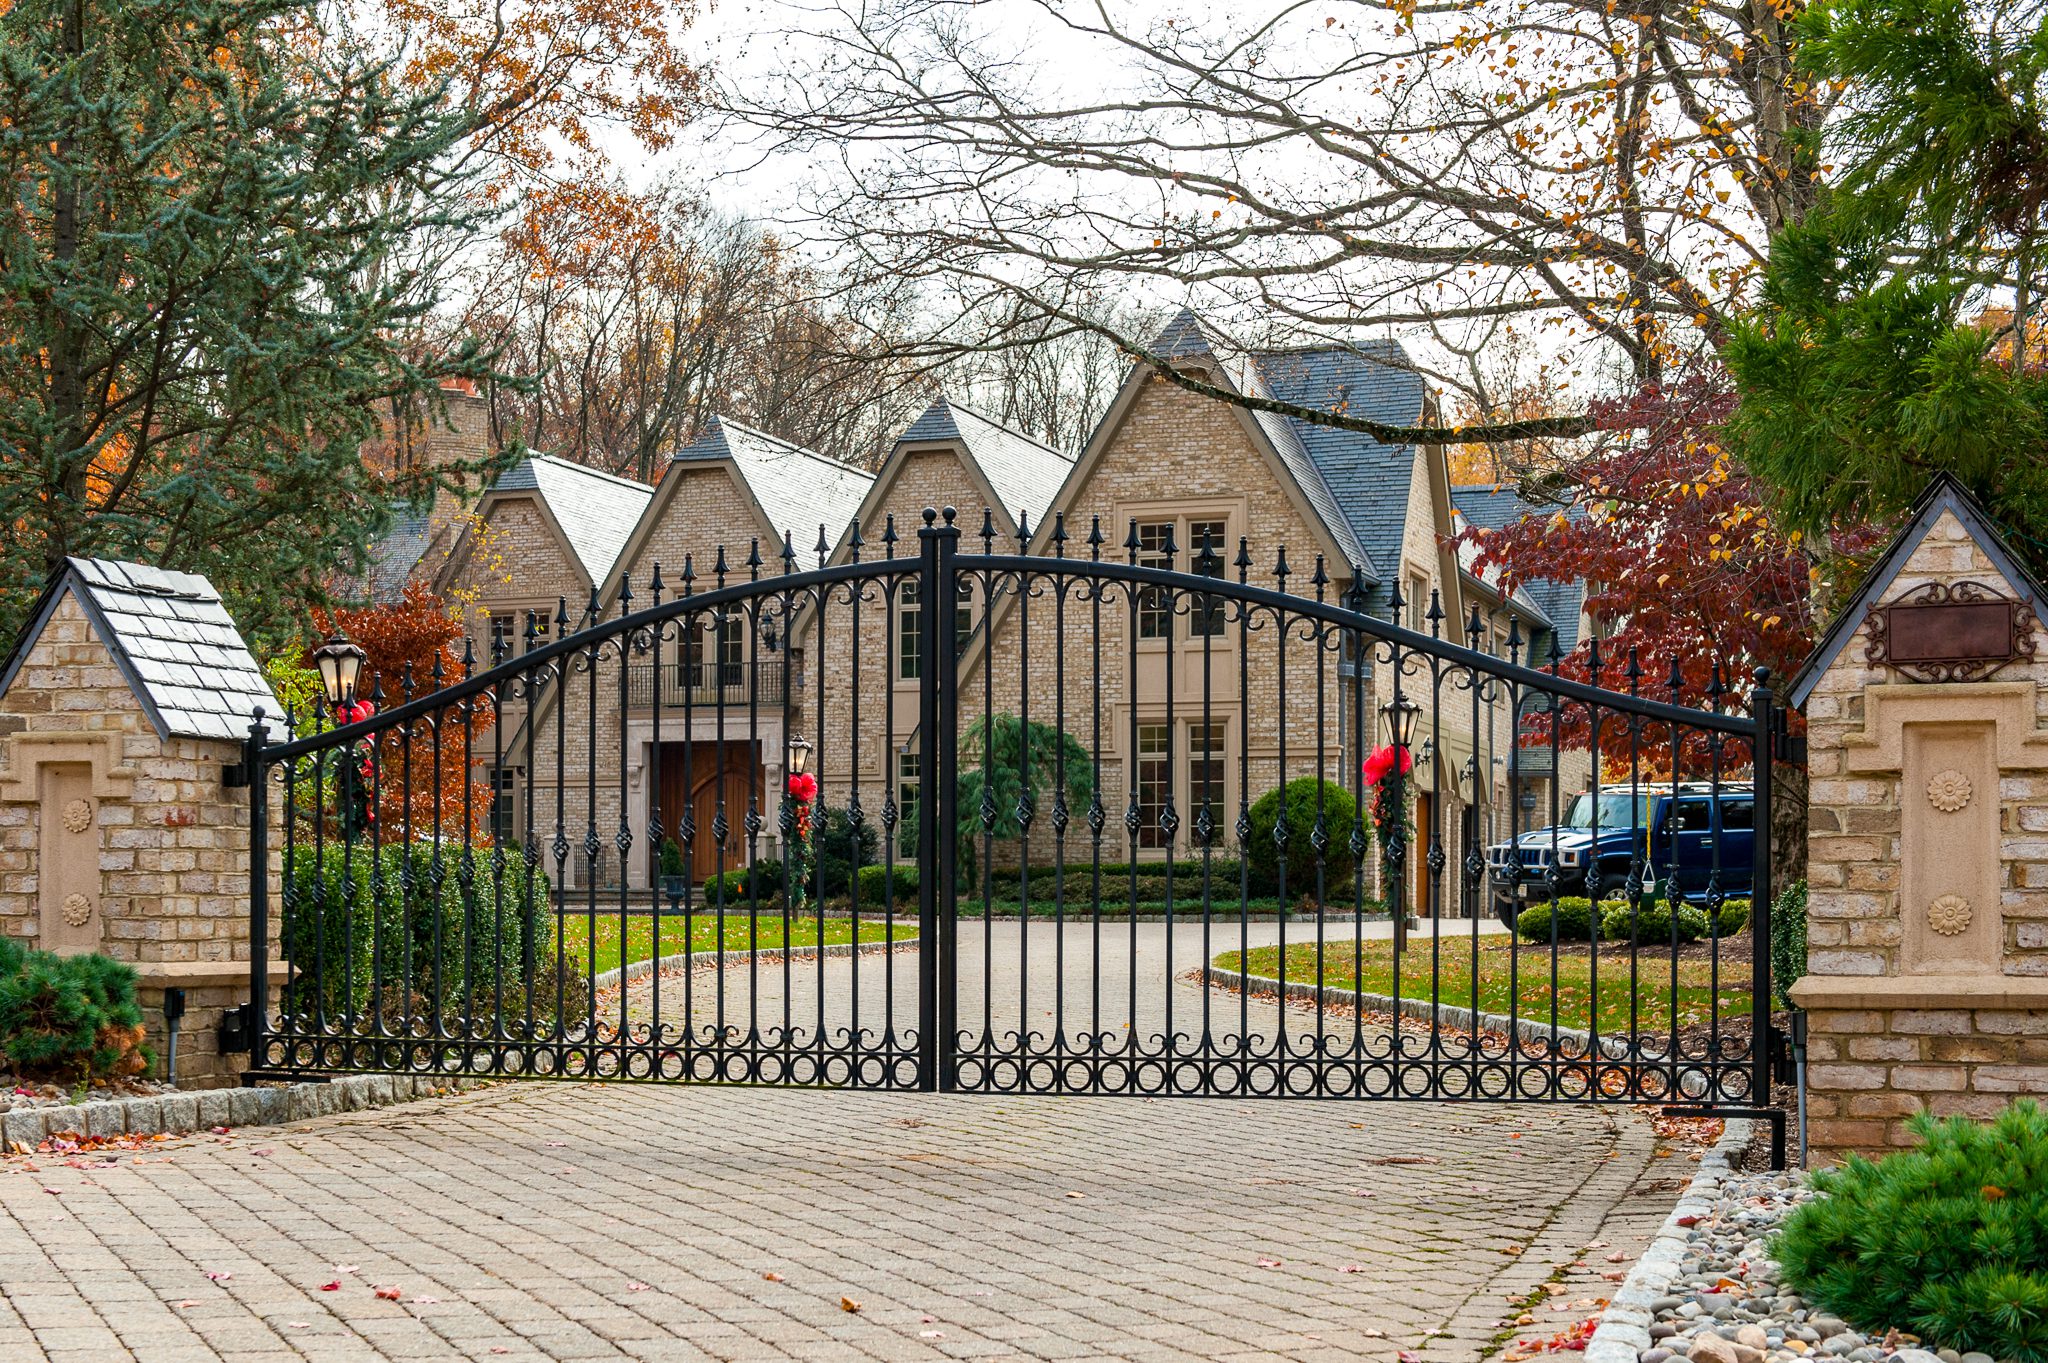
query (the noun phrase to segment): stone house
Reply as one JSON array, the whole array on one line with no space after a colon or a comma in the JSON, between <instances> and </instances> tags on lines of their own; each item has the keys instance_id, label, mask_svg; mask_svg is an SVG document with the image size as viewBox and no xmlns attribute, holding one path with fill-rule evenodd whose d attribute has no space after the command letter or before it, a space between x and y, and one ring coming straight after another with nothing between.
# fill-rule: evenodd
<instances>
[{"instance_id":1,"label":"stone house","mask_svg":"<svg viewBox=\"0 0 2048 1363\"><path fill-rule=\"evenodd\" d=\"M497 477L462 523L458 538L430 580L435 591L463 614L480 668L515 657L552 640L564 620L581 620L595 598L616 588L614 568L655 491L648 486L551 456L534 455ZM507 690L480 778L492 793L492 829L499 838L523 838L521 786L524 764L506 758L506 748L516 745L528 711L523 693Z\"/></svg>"},{"instance_id":2,"label":"stone house","mask_svg":"<svg viewBox=\"0 0 2048 1363\"><path fill-rule=\"evenodd\" d=\"M897 437L851 523L845 527L829 560L833 565L882 554L916 558L924 509L945 506L985 511L998 545L1013 548L1023 527L1042 524L1076 459L954 400L941 395ZM900 812L914 807L921 778L916 739L922 671L921 603L914 579L871 588L857 621L851 609L827 610L823 655L823 713L805 717L820 746L814 757L828 802L843 805L857 797L872 812L893 797ZM980 594L970 581L953 607L955 645L966 647L982 614ZM815 611L799 619L799 636L809 639L817 630Z\"/></svg>"},{"instance_id":3,"label":"stone house","mask_svg":"<svg viewBox=\"0 0 2048 1363\"><path fill-rule=\"evenodd\" d=\"M510 758L552 793L558 770L568 782L562 822L572 839L588 828L604 830L600 857L573 856L563 866L568 885L647 886L655 872L656 845L646 833L658 801L664 830L672 837L683 811L706 831L723 822L729 838L697 837L689 847L693 880L773 854L780 841L773 816L790 736L800 731L805 643L786 618L733 611L685 615L665 639L662 654L607 655L593 677L543 695L511 741ZM718 416L711 418L700 437L672 457L595 600L602 615L649 605L657 573L667 598L782 571L782 546L810 541L824 548L804 550L814 564L851 522L874 478L862 470ZM637 850L622 856L611 851L619 830L632 830Z\"/></svg>"},{"instance_id":4,"label":"stone house","mask_svg":"<svg viewBox=\"0 0 2048 1363\"><path fill-rule=\"evenodd\" d=\"M914 554L924 507L960 507L963 599L953 605L962 657L961 724L1002 712L1059 723L1096 753L1115 858L1161 859L1191 850L1200 809L1226 849L1238 811L1281 781L1318 771L1349 786L1394 693L1392 656L1328 632L1321 641L1227 628L1215 612L1119 596L1097 608L1040 606L973 568L985 519L997 551L1058 552L1050 528L1062 518L1073 554L1099 524L1107 557L1233 573L1240 544L1252 557L1248 581L1334 602L1359 597L1384 619L1400 593L1404 625L1458 639L1476 609L1486 647L1504 657L1511 623L1529 659L1572 649L1581 634L1583 592L1567 586L1503 593L1450 544L1465 524L1499 525L1531 509L1507 490L1451 487L1441 449L1386 446L1368 436L1210 400L1135 365L1085 450L1070 457L944 397L907 426L874 476L723 420L672 461L597 594L602 613L618 610L620 578L644 608L657 565L672 597L688 564L692 591L782 571L785 536L802 566ZM648 817L658 807L669 836L683 817L705 830L723 813L729 841L694 838L692 877L776 852L778 801L788 740L805 735L828 802L876 816L916 799L920 601L897 579L828 602L759 600L755 614L689 617L689 640L668 636L658 677L651 653L624 659L625 724L608 682L567 688L567 724L545 713L518 728L509 760L551 792L556 763L577 788L564 792L564 835L599 839L599 882L617 883L616 831L635 837L625 883L645 886L653 873ZM1518 804L1522 827L1550 806L1548 756L1522 751L1515 790L1508 789L1515 719L1496 692L1474 714L1472 686L1433 686L1414 656L1403 659L1403 695L1419 704L1414 902L1454 915L1475 907L1454 869L1433 885L1424 865L1433 846L1461 867L1465 852L1505 835ZM1238 390L1409 425L1433 419L1426 383L1393 341L1253 352L1186 312L1154 344L1191 373ZM533 512L518 540L560 547ZM1587 772L1567 758L1565 785L1580 789ZM820 677L806 684L805 658L822 658Z\"/></svg>"},{"instance_id":5,"label":"stone house","mask_svg":"<svg viewBox=\"0 0 2048 1363\"><path fill-rule=\"evenodd\" d=\"M1064 518L1069 554L1099 525L1106 557L1231 574L1243 546L1250 583L1338 603L1357 594L1367 612L1388 618L1399 591L1403 625L1427 634L1439 609L1444 635L1461 639L1471 610L1480 610L1486 641L1498 646L1514 616L1524 640L1557 632L1565 649L1577 640L1580 593L1562 592L1548 605L1479 580L1449 544L1461 524L1441 448L1385 445L1368 435L1211 400L1136 364L1051 505ZM1359 650L1338 631L1313 638L1266 623L1244 632L1190 603L1150 603L1127 593L1097 621L1093 607L998 600L989 627L969 648L962 683L963 724L980 695L983 709L1060 721L1099 757L1098 792L1114 823L1137 828L1113 850L1139 860L1189 854L1205 822L1228 850L1238 812L1283 781L1318 773L1349 788L1366 753L1382 743L1379 711L1393 699L1395 660L1384 647ZM1424 862L1439 845L1452 863L1504 831L1510 719L1495 697L1482 704L1475 727L1471 687L1434 684L1413 654L1400 661L1403 697L1423 707L1416 731L1414 901L1424 912L1463 915L1474 908L1453 870L1433 887ZM1154 341L1154 351L1209 384L1305 406L1361 413L1390 425L1426 424L1434 415L1424 381L1396 342L1250 351L1185 311ZM1546 809L1548 776L1523 764L1520 797ZM1505 516L1513 494L1466 495L1473 516ZM1044 661L1062 640L1078 666L1064 683ZM1047 556L1063 551L1041 527L1030 552ZM962 562L972 570L972 536Z\"/></svg>"},{"instance_id":6,"label":"stone house","mask_svg":"<svg viewBox=\"0 0 2048 1363\"><path fill-rule=\"evenodd\" d=\"M204 578L128 563L74 557L53 577L0 671L0 931L28 946L64 953L100 952L134 966L155 1047L163 1053L162 1000L167 988L186 991L186 1023L176 1077L187 1085L227 1082L229 1068L213 1047L221 1013L249 998L250 790L235 783L255 710L262 709L270 738L284 739L283 712L217 594Z\"/></svg>"}]
</instances>

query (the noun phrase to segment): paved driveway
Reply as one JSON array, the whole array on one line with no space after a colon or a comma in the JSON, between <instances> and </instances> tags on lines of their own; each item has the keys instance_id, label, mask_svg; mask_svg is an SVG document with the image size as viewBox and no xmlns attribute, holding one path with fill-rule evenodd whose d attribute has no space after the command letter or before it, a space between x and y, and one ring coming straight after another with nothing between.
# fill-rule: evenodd
<instances>
[{"instance_id":1,"label":"paved driveway","mask_svg":"<svg viewBox=\"0 0 2048 1363\"><path fill-rule=\"evenodd\" d=\"M1408 1348L1434 1363L1498 1353L1510 1304L1562 1272L1584 1282L1523 1333L1550 1334L1584 1314L1606 1260L1595 1244L1641 1242L1670 1205L1648 1126L1630 1113L1589 1109L1311 1101L942 1096L841 1091L524 1083L421 1104L75 1160L43 1156L0 1163L0 1360L101 1360L644 1359L1388 1359Z\"/></svg>"}]
</instances>

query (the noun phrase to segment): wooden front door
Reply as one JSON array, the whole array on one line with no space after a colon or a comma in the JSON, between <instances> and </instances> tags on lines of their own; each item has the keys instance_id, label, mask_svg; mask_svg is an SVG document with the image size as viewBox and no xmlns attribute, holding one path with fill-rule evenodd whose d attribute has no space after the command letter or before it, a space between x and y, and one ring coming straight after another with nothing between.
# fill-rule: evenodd
<instances>
[{"instance_id":1,"label":"wooden front door","mask_svg":"<svg viewBox=\"0 0 2048 1363\"><path fill-rule=\"evenodd\" d=\"M722 870L742 869L747 863L745 821L750 793L762 799L762 816L772 821L774 813L755 789L760 771L756 745L731 740L724 743L663 743L661 754L661 808L663 823L674 837L684 807L691 811L695 832L689 849L691 876L697 884ZM722 794L728 831L723 858L714 831Z\"/></svg>"},{"instance_id":2,"label":"wooden front door","mask_svg":"<svg viewBox=\"0 0 2048 1363\"><path fill-rule=\"evenodd\" d=\"M1430 896L1431 880L1428 855L1435 831L1436 806L1433 792L1419 791L1416 798L1415 831L1409 853L1409 859L1413 869L1412 911L1419 917L1434 917Z\"/></svg>"}]
</instances>

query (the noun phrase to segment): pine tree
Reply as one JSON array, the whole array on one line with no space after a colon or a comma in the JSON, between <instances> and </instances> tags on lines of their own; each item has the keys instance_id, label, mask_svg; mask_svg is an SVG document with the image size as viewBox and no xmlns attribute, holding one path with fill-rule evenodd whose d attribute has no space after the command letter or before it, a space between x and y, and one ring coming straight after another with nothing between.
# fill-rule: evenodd
<instances>
[{"instance_id":1,"label":"pine tree","mask_svg":"<svg viewBox=\"0 0 2048 1363\"><path fill-rule=\"evenodd\" d=\"M1839 167L1817 213L1773 239L1762 308L1723 353L1742 395L1727 435L1752 473L1772 486L1792 523L1810 531L1859 520L1897 518L1939 470L1958 476L2003 524L2021 555L2048 566L2048 377L2044 372L2040 245L2048 196L2048 123L2042 107L2048 72L2048 25L2035 10L1972 0L1837 0L1802 17L1802 57L1814 75L1844 90L1845 112L1827 132L1830 165ZM2011 298L2011 307L1968 315L1995 297Z\"/></svg>"},{"instance_id":2,"label":"pine tree","mask_svg":"<svg viewBox=\"0 0 2048 1363\"><path fill-rule=\"evenodd\" d=\"M394 499L428 490L366 469L358 450L379 434L378 405L430 403L445 376L489 377L487 359L471 346L423 358L406 347L435 301L436 282L405 266L407 248L430 234L459 237L481 225L458 180L440 173L466 125L435 90L402 90L386 68L321 29L317 6L297 0L20 0L0 9L0 173L10 190L0 213L0 467L0 643L12 637L44 576L69 553L133 557L210 575L245 624L285 622L334 570L358 570Z\"/></svg>"}]
</instances>

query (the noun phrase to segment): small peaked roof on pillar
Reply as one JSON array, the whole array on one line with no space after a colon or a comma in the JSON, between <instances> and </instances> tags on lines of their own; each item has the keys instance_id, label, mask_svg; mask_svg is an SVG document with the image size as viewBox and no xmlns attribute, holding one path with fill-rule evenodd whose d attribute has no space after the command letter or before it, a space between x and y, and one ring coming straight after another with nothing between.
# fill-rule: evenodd
<instances>
[{"instance_id":1,"label":"small peaked roof on pillar","mask_svg":"<svg viewBox=\"0 0 2048 1363\"><path fill-rule=\"evenodd\" d=\"M1866 577L1853 600L1840 612L1792 681L1787 698L1793 707L1803 707L1821 677L1842 654L1872 606L1881 600L1945 511L1954 514L2010 586L2038 607L2044 593L2039 583L2010 549L1980 505L1955 477L1945 472L1937 475L1916 503L1909 516Z\"/></svg>"},{"instance_id":2,"label":"small peaked roof on pillar","mask_svg":"<svg viewBox=\"0 0 2048 1363\"><path fill-rule=\"evenodd\" d=\"M53 576L0 672L0 695L6 692L66 594L75 596L99 640L104 644L159 736L241 740L249 734L254 712L261 707L270 739L286 738L283 711L216 590L205 577L128 562L71 556Z\"/></svg>"}]
</instances>

